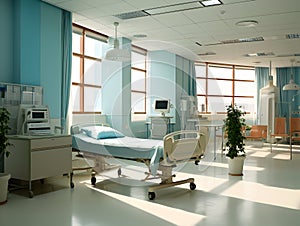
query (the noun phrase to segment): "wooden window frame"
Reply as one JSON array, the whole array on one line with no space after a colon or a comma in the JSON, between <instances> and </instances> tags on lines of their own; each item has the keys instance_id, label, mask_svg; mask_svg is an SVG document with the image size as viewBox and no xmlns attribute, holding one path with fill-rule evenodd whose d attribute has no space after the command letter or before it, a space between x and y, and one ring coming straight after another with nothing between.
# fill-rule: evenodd
<instances>
[{"instance_id":1,"label":"wooden window frame","mask_svg":"<svg viewBox=\"0 0 300 226\"><path fill-rule=\"evenodd\" d=\"M73 23L72 29L73 29L72 33L76 33L81 35L80 46L80 53L77 53L73 52L72 55L73 56L79 57L80 61L80 82L72 82L72 86L79 86L80 94L79 107L79 111L74 111L71 113L76 114L101 114L101 112L97 111L85 111L84 108L85 105L84 100L84 88L89 87L97 88L102 89L102 85L98 85L88 84L84 83L84 66L85 68L84 61L86 59L93 60L95 61L102 62L102 59L85 55L84 49L85 45L85 39L87 36L90 37L97 39L100 41L107 41L108 37L100 33L85 27L81 26L77 24Z\"/></svg>"},{"instance_id":2,"label":"wooden window frame","mask_svg":"<svg viewBox=\"0 0 300 226\"><path fill-rule=\"evenodd\" d=\"M197 96L206 98L205 99L205 112L201 112L204 114L210 114L212 113L208 111L208 97L221 97L219 98L227 97L231 97L232 99L232 104L236 103L235 102L235 98L254 98L254 96L242 96L234 95L235 91L235 83L236 81L241 82L255 82L254 80L244 79L235 79L235 71L238 69L253 69L254 71L254 67L241 65L223 64L216 63L210 62L196 62L195 65L196 66L198 65L205 66L205 76L197 76L196 74L196 80L200 79L205 80L205 94L197 94ZM214 80L231 81L232 83L232 90L231 95L208 95L208 80ZM211 66L223 68L231 68L232 70L232 78L217 78L219 77L213 78L209 78L208 76L209 66ZM223 111L225 112L216 112L219 114L224 114L227 112ZM246 114L250 114L250 112L246 112Z\"/></svg>"},{"instance_id":3,"label":"wooden window frame","mask_svg":"<svg viewBox=\"0 0 300 226\"><path fill-rule=\"evenodd\" d=\"M141 48L136 46L133 46L132 51L136 53L141 54L145 56L145 69L137 68L132 66L131 69L131 70L136 71L143 72L145 77L144 79L145 81L144 83L145 91L143 91L131 89L131 93L135 93L144 94L144 99L145 97L144 103L144 107L145 111L139 112L133 112L133 114L146 114L146 104L147 86L147 50Z\"/></svg>"}]
</instances>

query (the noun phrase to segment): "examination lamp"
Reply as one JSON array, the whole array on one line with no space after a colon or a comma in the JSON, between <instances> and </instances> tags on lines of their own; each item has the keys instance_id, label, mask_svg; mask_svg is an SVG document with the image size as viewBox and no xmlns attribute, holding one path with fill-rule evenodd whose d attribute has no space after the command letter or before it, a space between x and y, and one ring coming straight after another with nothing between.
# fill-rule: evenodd
<instances>
[{"instance_id":1,"label":"examination lamp","mask_svg":"<svg viewBox=\"0 0 300 226\"><path fill-rule=\"evenodd\" d=\"M117 27L119 24L118 22L114 22L115 30L115 36L113 44L113 48L108 50L106 53L105 58L106 60L115 61L121 61L119 62L129 61L131 58L130 52L128 50L124 49L120 49L119 46L119 41L117 38Z\"/></svg>"},{"instance_id":2,"label":"examination lamp","mask_svg":"<svg viewBox=\"0 0 300 226\"><path fill-rule=\"evenodd\" d=\"M294 82L293 75L293 64L294 60L292 59L291 61L292 65L291 72L292 72L291 74L291 78L289 82L289 83L284 86L283 85L283 90L286 91L296 90L300 90L300 86Z\"/></svg>"}]
</instances>

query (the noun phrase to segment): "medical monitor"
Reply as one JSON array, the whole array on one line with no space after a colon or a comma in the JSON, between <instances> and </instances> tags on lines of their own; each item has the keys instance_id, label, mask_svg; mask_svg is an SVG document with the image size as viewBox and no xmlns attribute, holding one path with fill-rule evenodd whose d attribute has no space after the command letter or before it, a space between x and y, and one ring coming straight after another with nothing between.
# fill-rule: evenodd
<instances>
[{"instance_id":1,"label":"medical monitor","mask_svg":"<svg viewBox=\"0 0 300 226\"><path fill-rule=\"evenodd\" d=\"M170 111L170 101L168 100L155 100L155 103L154 108L155 112L161 113L164 117L165 115L165 113L169 113Z\"/></svg>"}]
</instances>

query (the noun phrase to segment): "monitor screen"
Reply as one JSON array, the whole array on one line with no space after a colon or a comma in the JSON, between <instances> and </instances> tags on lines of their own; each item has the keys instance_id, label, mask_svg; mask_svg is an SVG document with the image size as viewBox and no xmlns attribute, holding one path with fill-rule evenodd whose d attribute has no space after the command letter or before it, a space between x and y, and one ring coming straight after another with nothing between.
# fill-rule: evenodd
<instances>
[{"instance_id":1,"label":"monitor screen","mask_svg":"<svg viewBox=\"0 0 300 226\"><path fill-rule=\"evenodd\" d=\"M154 108L155 112L160 113L164 116L165 116L165 113L169 113L170 111L170 101L168 100L155 100L155 103Z\"/></svg>"},{"instance_id":2,"label":"monitor screen","mask_svg":"<svg viewBox=\"0 0 300 226\"><path fill-rule=\"evenodd\" d=\"M166 109L166 110L168 109L169 101L167 100L156 100L155 105L155 109L157 110L161 109L160 110Z\"/></svg>"}]
</instances>

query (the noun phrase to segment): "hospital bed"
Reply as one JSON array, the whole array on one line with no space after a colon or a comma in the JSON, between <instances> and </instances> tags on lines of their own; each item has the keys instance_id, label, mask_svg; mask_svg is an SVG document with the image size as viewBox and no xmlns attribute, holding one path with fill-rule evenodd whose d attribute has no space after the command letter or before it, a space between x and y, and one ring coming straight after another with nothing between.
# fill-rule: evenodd
<instances>
[{"instance_id":1,"label":"hospital bed","mask_svg":"<svg viewBox=\"0 0 300 226\"><path fill-rule=\"evenodd\" d=\"M194 182L194 178L189 178L185 180L173 181L172 169L180 162L195 161L195 164L198 164L204 154L206 142L203 134L198 131L178 131L168 134L161 140L144 139L125 136L117 130L101 124L76 124L71 127L72 139L72 144L73 150L82 153L85 158L93 158L96 162L93 170L98 173L105 170L107 165L105 159L110 158L125 159L144 163L148 168L146 180L150 176L159 176L162 182L148 188L148 198L152 201L155 197L155 190L186 183L190 183L190 189L193 190L197 187ZM95 173L92 173L91 181L92 185L96 185ZM118 169L118 176L121 176L121 169Z\"/></svg>"}]
</instances>

